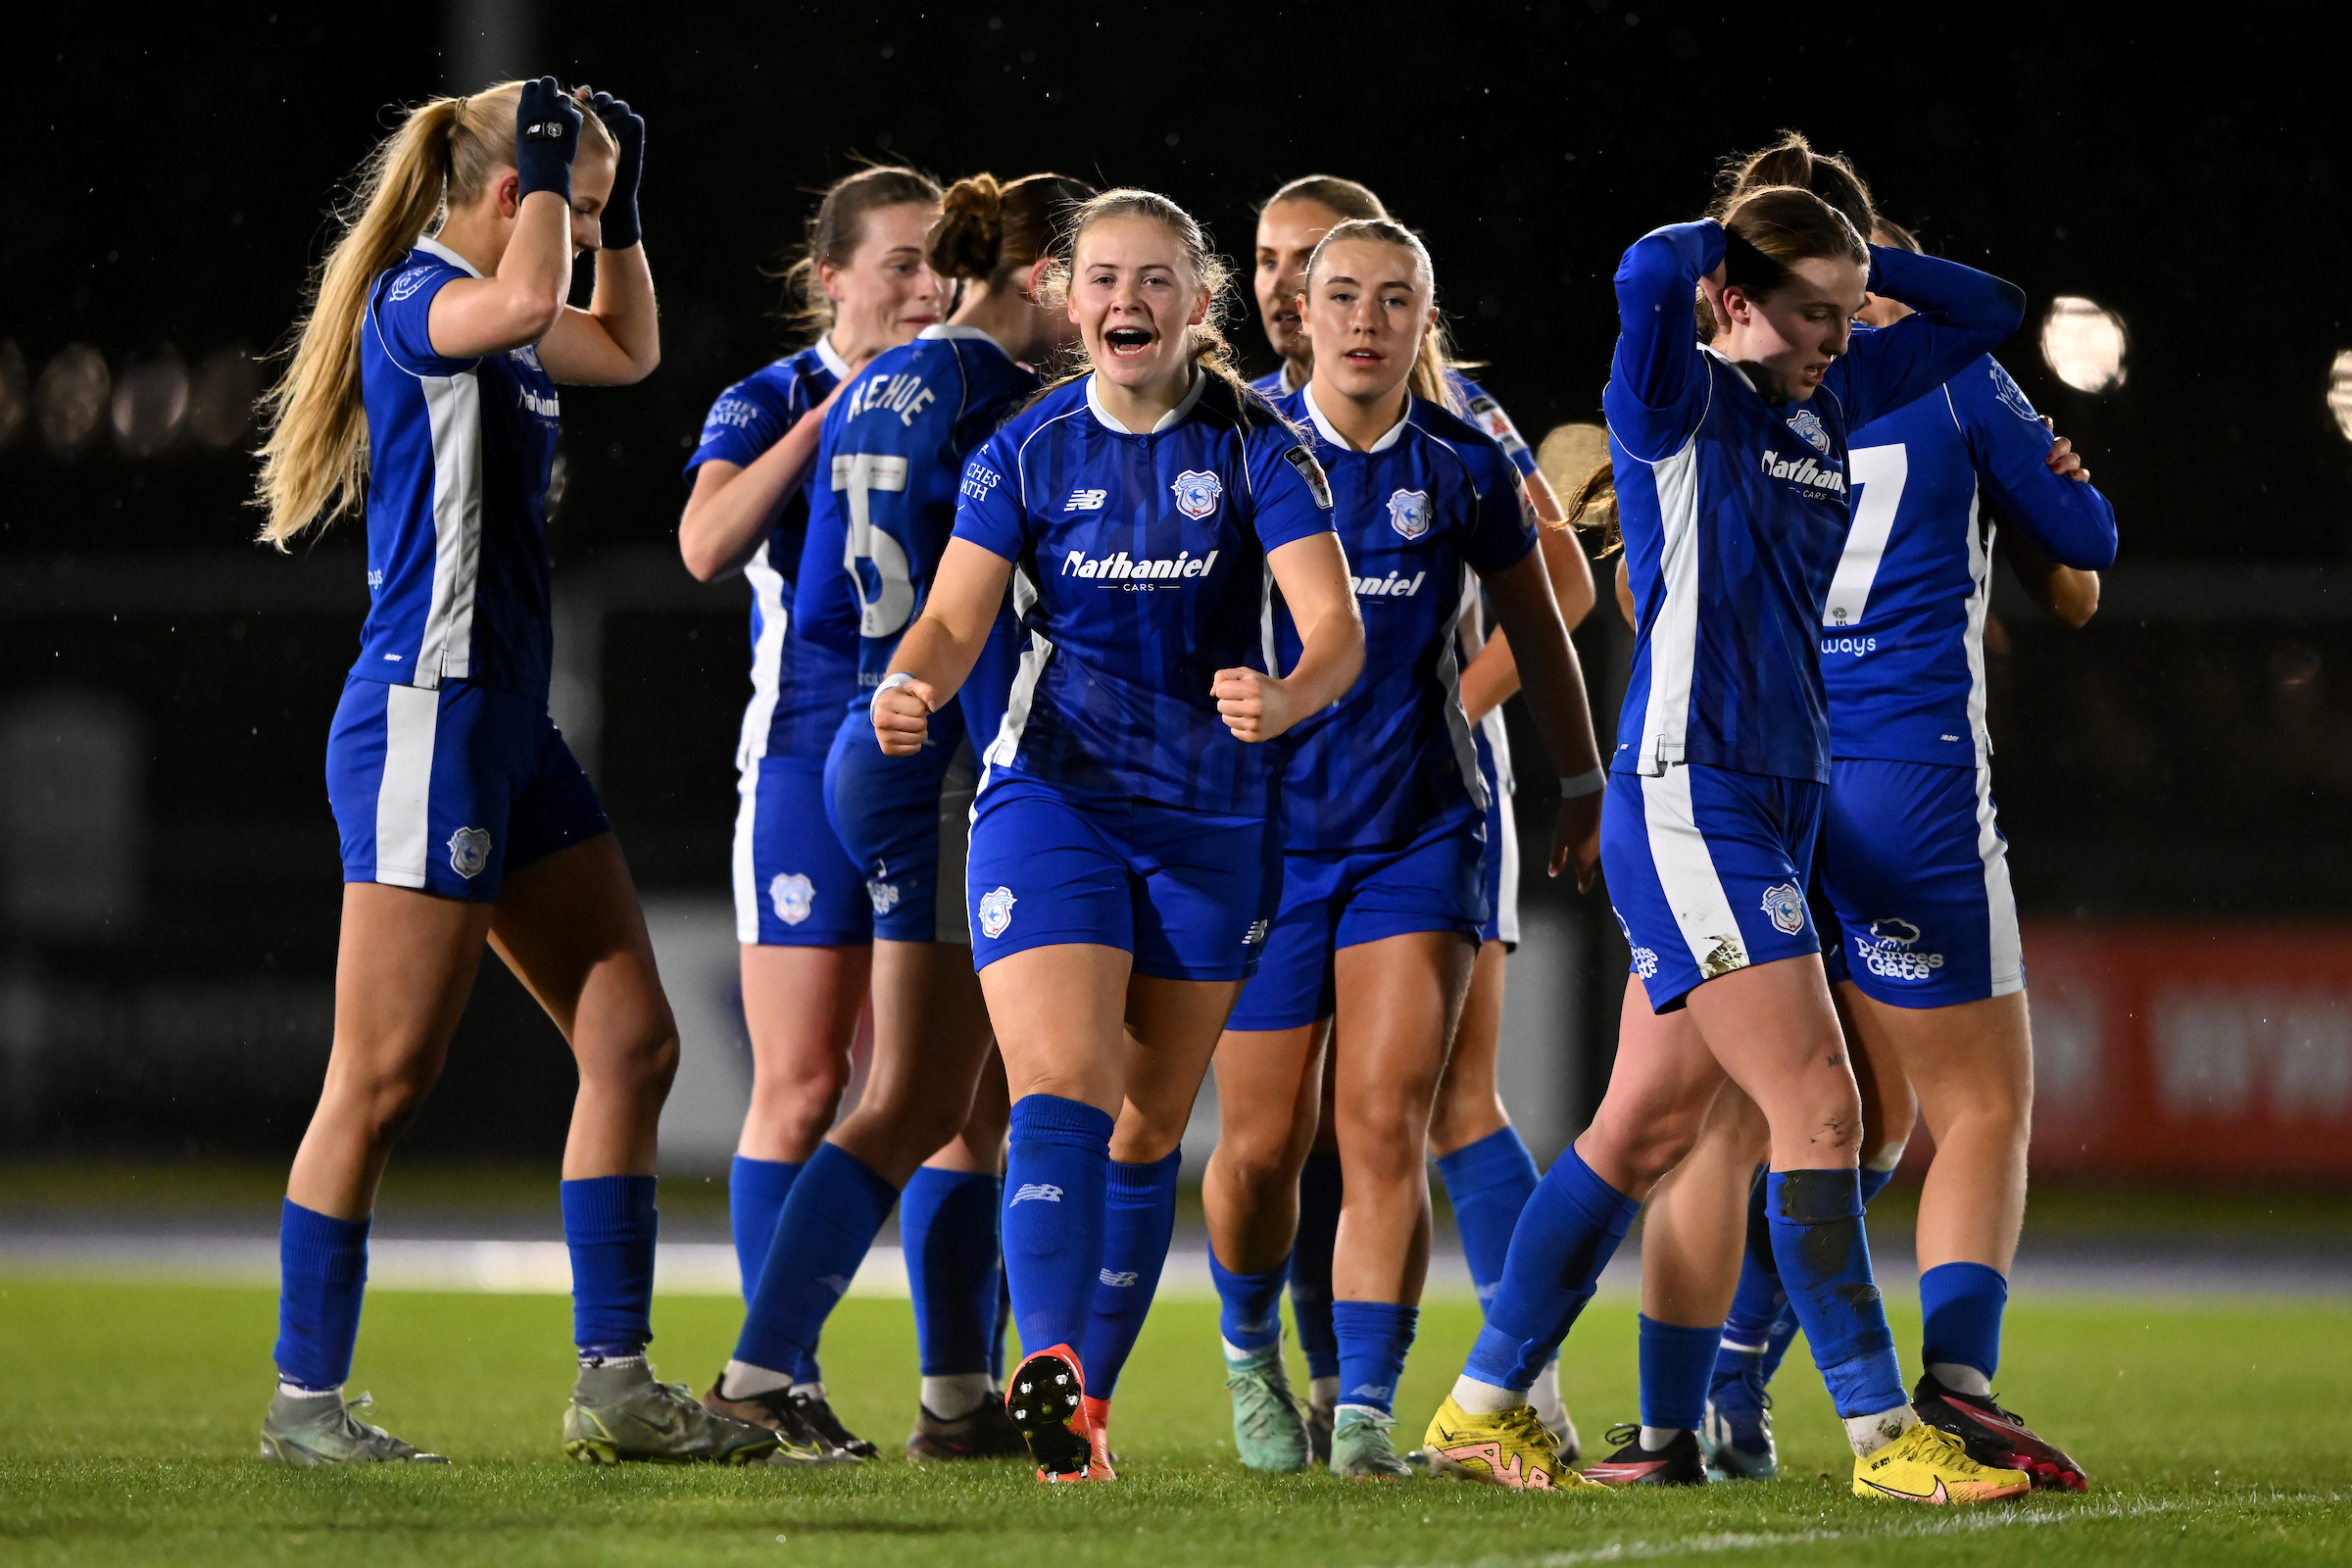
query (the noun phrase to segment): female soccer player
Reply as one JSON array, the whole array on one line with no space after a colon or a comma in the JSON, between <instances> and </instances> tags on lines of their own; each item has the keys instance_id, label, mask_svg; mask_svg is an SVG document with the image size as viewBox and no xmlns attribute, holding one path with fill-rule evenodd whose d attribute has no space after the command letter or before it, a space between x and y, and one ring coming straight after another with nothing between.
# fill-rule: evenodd
<instances>
[{"instance_id":1,"label":"female soccer player","mask_svg":"<svg viewBox=\"0 0 2352 1568\"><path fill-rule=\"evenodd\" d=\"M1484 1300L1500 1275L1512 1226L1539 1178L1535 1162L1501 1102L1495 1083L1506 954L1518 944L1518 850L1508 740L1500 708L1520 684L1508 638L1487 634L1486 606L1472 591L1459 617L1461 690L1488 799L1484 878L1492 894L1478 956L1433 1111L1429 1141L1454 1213L1474 1285ZM1326 1457L1339 1393L1338 1344L1332 1328L1332 1256L1343 1195L1327 1051L1319 1103L1291 1106L1285 1085L1263 1086L1238 1081L1257 1054L1237 1042L1218 1055L1220 1137L1204 1185L1234 1192L1238 1210L1263 1217L1265 1240L1239 1244L1253 1254L1280 1253L1295 1211L1297 1240L1290 1253L1290 1289L1311 1378L1306 1425L1318 1457ZM1253 385L1275 398L1298 391L1312 374L1313 347L1300 308L1307 261L1329 230L1342 220L1389 219L1381 199L1365 185L1337 176L1309 175L1286 183L1259 210L1253 283L1261 323L1283 364ZM1440 402L1498 443L1511 458L1544 529L1539 542L1565 624L1573 631L1593 604L1594 586L1583 552L1561 528L1562 511L1533 453L1495 398L1450 367ZM1261 1409L1283 1427L1288 1391L1259 1386L1252 1373L1234 1385L1237 1424L1257 1425ZM1546 1366L1531 1396L1572 1461L1579 1443L1557 1392L1556 1367ZM1238 1009L1236 1032L1257 1029L1247 995ZM1327 1041L1329 1004L1314 1027ZM1302 1167L1298 1150L1312 1139Z\"/></svg>"},{"instance_id":2,"label":"female soccer player","mask_svg":"<svg viewBox=\"0 0 2352 1568\"><path fill-rule=\"evenodd\" d=\"M956 525L927 606L873 699L873 724L886 754L911 757L982 653L1010 580L1029 639L975 807L967 877L975 956L1014 1098L1003 1237L1024 1357L1005 1396L1045 1481L1110 1478L1090 1397L1108 1398L1107 1373L1092 1374L1082 1345L1102 1347L1094 1363L1123 1359L1142 1312L1096 1306L1099 1288L1147 1305L1167 1247L1161 1204L1185 1120L1239 984L1255 968L1278 887L1270 741L1340 697L1362 667L1363 638L1321 470L1295 433L1230 372L1215 319L1226 275L1197 223L1164 196L1123 189L1093 198L1073 218L1067 305L1091 369L1051 389L985 444L964 471ZM1302 647L1285 676L1253 666L1269 572L1293 612ZM1149 1243L1106 1241L1106 1201L1115 1181L1140 1196L1112 1217Z\"/></svg>"},{"instance_id":3,"label":"female soccer player","mask_svg":"<svg viewBox=\"0 0 2352 1568\"><path fill-rule=\"evenodd\" d=\"M1391 1441L1393 1394L1412 1339L1427 1243L1426 1141L1431 1108L1492 898L1481 877L1487 799L1459 696L1457 625L1471 577L1482 580L1536 674L1530 697L1565 770L1590 782L1559 817L1553 870L1575 853L1583 882L1596 858L1600 773L1578 665L1556 609L1518 473L1501 448L1443 407L1447 370L1430 260L1418 237L1390 220L1346 220L1331 229L1310 262L1304 315L1316 351L1310 382L1280 406L1314 434L1366 626L1367 670L1343 702L1299 724L1281 789L1286 844L1284 892L1262 963L1221 1051L1229 1096L1312 1112L1321 1072L1313 1036L1318 1007L1337 989L1336 1132L1348 1175L1335 1275L1342 1390L1328 1459L1335 1476L1398 1477L1411 1473ZM1211 1258L1221 1297L1240 1454L1254 1469L1303 1469L1309 1437L1283 1386L1277 1309L1290 1241L1287 1226L1253 1226L1223 1184L1208 1191L1213 1244L1270 1230L1264 1254ZM1277 605L1272 657L1278 668L1296 653L1296 633Z\"/></svg>"},{"instance_id":4,"label":"female soccer player","mask_svg":"<svg viewBox=\"0 0 2352 1568\"><path fill-rule=\"evenodd\" d=\"M753 689L738 745L739 800L732 859L744 1007L753 1053L753 1092L730 1180L730 1215L747 1305L755 1293L787 1193L833 1120L850 1078L852 1040L866 1000L873 922L861 876L842 849L823 810L823 761L857 686L855 658L812 636L791 609L808 513L808 487L821 417L841 383L880 352L906 342L939 319L945 287L924 258L924 240L938 212L939 187L913 170L870 167L834 183L808 222L807 252L788 276L813 341L730 387L714 402L686 469L693 490L680 524L679 545L689 571L706 582L742 570L752 586ZM785 1446L821 1452L844 1446L812 1357L791 1369L801 1399L777 1418ZM815 1439L799 1427L826 1417Z\"/></svg>"},{"instance_id":5,"label":"female soccer player","mask_svg":"<svg viewBox=\"0 0 2352 1568\"><path fill-rule=\"evenodd\" d=\"M1005 1115L1001 1089L979 1092L984 1071L998 1075L986 1007L972 966L960 873L975 776L973 758L1001 721L1012 672L1010 618L1000 615L997 650L931 727L930 743L910 758L879 751L864 697L839 714L824 771L826 808L869 898L874 940L875 1054L862 1100L816 1151L787 1199L733 1358L707 1399L713 1409L765 1424L817 1395L794 1387L796 1367L813 1355L824 1320L904 1190L902 1231L916 1306L923 1385L910 1455L949 1459L1019 1451L989 1378L1000 1298L994 1216ZM929 598L955 520L958 478L971 452L1039 383L1031 367L1068 340L1067 318L1039 299L1058 217L1092 191L1060 175L1037 174L1003 186L984 173L952 186L925 243L930 270L966 285L953 318L881 355L850 381L825 414L798 599L803 618L821 618L823 601L849 589L858 611L859 686L868 694L882 682L903 633Z\"/></svg>"},{"instance_id":6,"label":"female soccer player","mask_svg":"<svg viewBox=\"0 0 2352 1568\"><path fill-rule=\"evenodd\" d=\"M1940 1501L2017 1494L2030 1485L2023 1472L1979 1466L1952 1437L1920 1423L1904 1396L1862 1233L1855 1155L1860 1108L1802 893L1820 818L1829 744L1814 632L1850 519L1845 431L1916 399L1999 343L2023 316L2019 291L1966 268L1864 244L1849 222L1809 191L1774 186L1746 194L1723 218L1658 229L1631 248L1617 276L1622 327L1606 396L1618 503L1641 622L1604 817L1603 860L1650 1007L1690 1010L1682 1044L1628 1034L1599 1112L1522 1215L1485 1331L1427 1436L1434 1466L1506 1487L1592 1485L1557 1467L1524 1392L1582 1306L1647 1189L1685 1154L1727 1073L1763 1108L1772 1132L1768 1202L1776 1257L1854 1446L1856 1494ZM1851 335L1866 284L1920 311L1883 333ZM1683 315L1699 287L1726 327L1711 350L1698 347Z\"/></svg>"},{"instance_id":7,"label":"female soccer player","mask_svg":"<svg viewBox=\"0 0 2352 1568\"><path fill-rule=\"evenodd\" d=\"M362 167L356 215L328 257L285 376L274 389L259 492L277 545L366 500L372 609L328 739L327 775L346 875L334 1040L321 1099L293 1164L281 1224L280 1384L261 1433L263 1456L294 1463L437 1459L357 1418L343 1395L361 1313L369 1213L392 1144L435 1081L487 941L546 1008L574 1051L581 1081L562 1170L581 1373L564 1419L564 1450L580 1459L757 1459L776 1447L771 1433L706 1413L682 1387L656 1383L645 1358L656 1233L656 1131L678 1045L631 881L593 789L547 714L551 645L544 500L558 431L559 384L631 384L659 360L655 305L635 207L644 125L618 99L564 93L551 76L420 105ZM599 251L590 308L566 306L575 250Z\"/></svg>"}]
</instances>

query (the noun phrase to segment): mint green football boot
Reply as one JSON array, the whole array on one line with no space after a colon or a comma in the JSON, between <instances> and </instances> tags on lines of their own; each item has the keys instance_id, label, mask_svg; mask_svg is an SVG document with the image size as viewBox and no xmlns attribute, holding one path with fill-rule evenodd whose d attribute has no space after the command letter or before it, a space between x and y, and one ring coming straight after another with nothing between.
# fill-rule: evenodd
<instances>
[{"instance_id":1,"label":"mint green football boot","mask_svg":"<svg viewBox=\"0 0 2352 1568\"><path fill-rule=\"evenodd\" d=\"M1235 1446L1242 1463L1251 1470L1272 1473L1293 1473L1306 1470L1313 1461L1308 1432L1298 1404L1290 1388L1280 1341L1273 1346L1236 1358L1227 1350L1227 1386L1232 1396Z\"/></svg>"},{"instance_id":2,"label":"mint green football boot","mask_svg":"<svg viewBox=\"0 0 2352 1568\"><path fill-rule=\"evenodd\" d=\"M1336 1412L1329 1466L1332 1475L1339 1478L1384 1480L1410 1479L1415 1470L1396 1452L1391 1435L1396 1425L1395 1419L1362 1406L1343 1405Z\"/></svg>"}]
</instances>

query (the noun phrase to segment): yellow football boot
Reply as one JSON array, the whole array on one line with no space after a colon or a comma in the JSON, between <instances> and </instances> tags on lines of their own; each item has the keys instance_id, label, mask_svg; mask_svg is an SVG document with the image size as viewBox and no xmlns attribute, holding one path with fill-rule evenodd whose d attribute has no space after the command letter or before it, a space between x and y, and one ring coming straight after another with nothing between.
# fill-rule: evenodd
<instances>
[{"instance_id":1,"label":"yellow football boot","mask_svg":"<svg viewBox=\"0 0 2352 1568\"><path fill-rule=\"evenodd\" d=\"M1610 1489L1589 1480L1560 1461L1555 1438L1528 1404L1491 1416L1467 1413L1449 1396L1444 1401L1426 1431L1423 1447L1433 1476L1522 1490L1581 1490L1604 1494Z\"/></svg>"},{"instance_id":2,"label":"yellow football boot","mask_svg":"<svg viewBox=\"0 0 2352 1568\"><path fill-rule=\"evenodd\" d=\"M1922 1424L1911 1427L1901 1437L1854 1462L1852 1492L1857 1496L1889 1498L1936 1505L1995 1500L2024 1494L2032 1489L2032 1479L2025 1471L1984 1466L1970 1458L1960 1438L1936 1427Z\"/></svg>"}]
</instances>

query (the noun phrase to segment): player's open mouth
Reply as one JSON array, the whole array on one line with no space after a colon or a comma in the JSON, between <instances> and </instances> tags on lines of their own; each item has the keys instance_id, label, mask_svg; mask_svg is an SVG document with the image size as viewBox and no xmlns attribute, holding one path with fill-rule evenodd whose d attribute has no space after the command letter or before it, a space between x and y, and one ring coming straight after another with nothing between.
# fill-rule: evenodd
<instances>
[{"instance_id":1,"label":"player's open mouth","mask_svg":"<svg viewBox=\"0 0 2352 1568\"><path fill-rule=\"evenodd\" d=\"M1146 329L1134 327L1114 327L1103 333L1105 345L1115 357L1138 357L1148 352L1155 336Z\"/></svg>"},{"instance_id":2,"label":"player's open mouth","mask_svg":"<svg viewBox=\"0 0 2352 1568\"><path fill-rule=\"evenodd\" d=\"M1353 349L1347 352L1343 357L1348 362L1367 368L1377 366L1385 361L1385 355L1366 349Z\"/></svg>"}]
</instances>

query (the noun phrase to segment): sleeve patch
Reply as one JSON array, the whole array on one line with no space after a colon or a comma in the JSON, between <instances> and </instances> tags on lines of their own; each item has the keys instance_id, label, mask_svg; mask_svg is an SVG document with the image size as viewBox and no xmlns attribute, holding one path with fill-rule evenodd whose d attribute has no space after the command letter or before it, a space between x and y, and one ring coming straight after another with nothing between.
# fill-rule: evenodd
<instances>
[{"instance_id":1,"label":"sleeve patch","mask_svg":"<svg viewBox=\"0 0 2352 1568\"><path fill-rule=\"evenodd\" d=\"M1515 459L1529 450L1528 445L1508 416L1493 396L1482 396L1472 401L1469 411L1473 421L1481 431L1501 446L1505 453Z\"/></svg>"},{"instance_id":2,"label":"sleeve patch","mask_svg":"<svg viewBox=\"0 0 2352 1568\"><path fill-rule=\"evenodd\" d=\"M757 418L760 411L748 400L735 396L722 396L710 409L703 428L702 439L706 443L729 430L748 428Z\"/></svg>"},{"instance_id":3,"label":"sleeve patch","mask_svg":"<svg viewBox=\"0 0 2352 1568\"><path fill-rule=\"evenodd\" d=\"M966 466L958 489L959 497L974 501L985 501L995 489L1003 483L1002 476L985 463L976 458Z\"/></svg>"},{"instance_id":4,"label":"sleeve patch","mask_svg":"<svg viewBox=\"0 0 2352 1568\"><path fill-rule=\"evenodd\" d=\"M1317 506L1324 511L1332 511L1335 505L1326 474L1313 455L1303 446L1295 446L1285 450L1283 456L1298 471L1306 484Z\"/></svg>"},{"instance_id":5,"label":"sleeve patch","mask_svg":"<svg viewBox=\"0 0 2352 1568\"><path fill-rule=\"evenodd\" d=\"M1995 362L1989 362L1989 372L1997 398L2003 405L2020 417L2029 421L2038 422L2038 416L2029 398L2002 366Z\"/></svg>"},{"instance_id":6,"label":"sleeve patch","mask_svg":"<svg viewBox=\"0 0 2352 1568\"><path fill-rule=\"evenodd\" d=\"M436 269L429 267L417 267L401 273L393 282L388 292L388 303L398 303L404 301L416 294L434 275Z\"/></svg>"}]
</instances>

